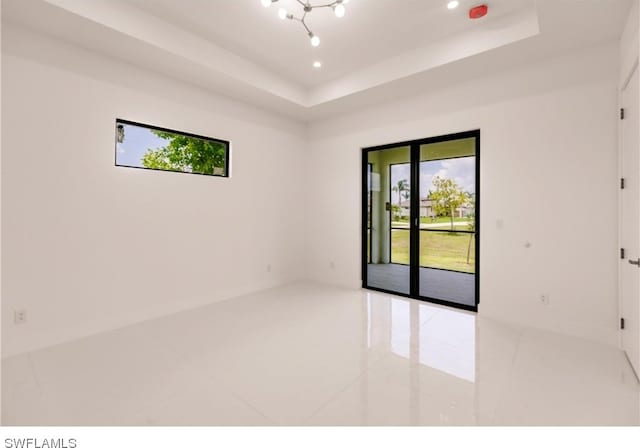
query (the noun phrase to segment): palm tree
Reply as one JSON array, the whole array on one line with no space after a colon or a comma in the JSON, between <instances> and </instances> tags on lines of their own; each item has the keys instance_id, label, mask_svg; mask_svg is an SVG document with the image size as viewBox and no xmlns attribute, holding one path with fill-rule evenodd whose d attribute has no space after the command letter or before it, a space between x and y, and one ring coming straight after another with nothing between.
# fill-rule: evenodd
<instances>
[{"instance_id":1,"label":"palm tree","mask_svg":"<svg viewBox=\"0 0 640 448\"><path fill-rule=\"evenodd\" d=\"M392 189L393 191L398 193L398 205L400 205L402 201L403 192L407 191L408 193L409 187L408 180L404 179L399 181L398 182Z\"/></svg>"}]
</instances>

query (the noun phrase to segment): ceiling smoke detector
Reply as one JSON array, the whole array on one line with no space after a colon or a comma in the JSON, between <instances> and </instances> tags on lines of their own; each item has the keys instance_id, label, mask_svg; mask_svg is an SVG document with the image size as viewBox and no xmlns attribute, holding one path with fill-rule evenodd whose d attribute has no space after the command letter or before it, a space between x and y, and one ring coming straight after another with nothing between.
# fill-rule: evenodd
<instances>
[{"instance_id":1,"label":"ceiling smoke detector","mask_svg":"<svg viewBox=\"0 0 640 448\"><path fill-rule=\"evenodd\" d=\"M469 14L469 18L472 19L479 19L486 16L488 13L488 5L484 4L482 5L476 6L470 9Z\"/></svg>"}]
</instances>

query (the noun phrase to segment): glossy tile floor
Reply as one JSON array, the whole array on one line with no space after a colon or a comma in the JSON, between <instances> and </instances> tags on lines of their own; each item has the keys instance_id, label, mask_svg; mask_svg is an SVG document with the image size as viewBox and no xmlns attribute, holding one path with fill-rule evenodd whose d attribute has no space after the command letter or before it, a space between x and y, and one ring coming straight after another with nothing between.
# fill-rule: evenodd
<instances>
[{"instance_id":1,"label":"glossy tile floor","mask_svg":"<svg viewBox=\"0 0 640 448\"><path fill-rule=\"evenodd\" d=\"M565 336L500 323L463 312L371 292L345 290L310 284L299 284L239 298L5 360L2 373L3 425L639 425L639 386L623 354L615 348Z\"/></svg>"}]
</instances>

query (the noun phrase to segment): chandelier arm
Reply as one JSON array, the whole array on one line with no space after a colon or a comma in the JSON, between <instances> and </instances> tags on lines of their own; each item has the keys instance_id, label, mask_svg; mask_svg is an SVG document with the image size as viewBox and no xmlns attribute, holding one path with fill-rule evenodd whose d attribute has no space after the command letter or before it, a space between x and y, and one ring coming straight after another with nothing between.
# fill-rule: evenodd
<instances>
[{"instance_id":1,"label":"chandelier arm","mask_svg":"<svg viewBox=\"0 0 640 448\"><path fill-rule=\"evenodd\" d=\"M318 8L323 8L332 7L336 6L339 2L337 1L333 1L333 2L325 4L311 6L313 9Z\"/></svg>"},{"instance_id":2,"label":"chandelier arm","mask_svg":"<svg viewBox=\"0 0 640 448\"><path fill-rule=\"evenodd\" d=\"M308 34L313 34L309 27L307 25L303 17L300 21L306 30Z\"/></svg>"},{"instance_id":3,"label":"chandelier arm","mask_svg":"<svg viewBox=\"0 0 640 448\"><path fill-rule=\"evenodd\" d=\"M302 16L300 18L296 17L294 17L292 18L302 23L305 27L306 29L306 25L305 21L307 14L305 11Z\"/></svg>"},{"instance_id":4,"label":"chandelier arm","mask_svg":"<svg viewBox=\"0 0 640 448\"><path fill-rule=\"evenodd\" d=\"M301 0L296 0L298 3L304 7L308 6Z\"/></svg>"}]
</instances>

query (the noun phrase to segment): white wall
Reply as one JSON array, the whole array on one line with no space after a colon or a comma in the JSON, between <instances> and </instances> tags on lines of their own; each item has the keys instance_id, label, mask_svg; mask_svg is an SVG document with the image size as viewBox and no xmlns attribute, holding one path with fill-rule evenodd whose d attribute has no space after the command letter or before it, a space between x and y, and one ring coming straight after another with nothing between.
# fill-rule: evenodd
<instances>
[{"instance_id":1,"label":"white wall","mask_svg":"<svg viewBox=\"0 0 640 448\"><path fill-rule=\"evenodd\" d=\"M286 283L301 277L302 220L301 209L306 127L219 96L213 96L197 89L18 28L5 26L3 30L2 99L2 275L2 348L4 357L252 291ZM228 179L114 167L114 125L117 117L230 140L232 144L232 177ZM28 323L14 326L11 318L15 309L27 309Z\"/></svg>"},{"instance_id":2,"label":"white wall","mask_svg":"<svg viewBox=\"0 0 640 448\"><path fill-rule=\"evenodd\" d=\"M310 168L307 180L309 186L307 232L308 278L357 288L360 283L361 147L384 144L481 128L481 294L480 315L492 317L615 344L617 340L617 110L618 48L612 44L531 66L517 68L496 76L479 79L428 95L421 95L347 116L313 124L310 129ZM543 292L550 293L550 306L540 305L538 297Z\"/></svg>"},{"instance_id":3,"label":"white wall","mask_svg":"<svg viewBox=\"0 0 640 448\"><path fill-rule=\"evenodd\" d=\"M621 91L624 87L632 74L635 67L638 63L638 59L640 54L639 41L640 13L638 0L634 0L621 36L619 47L619 87Z\"/></svg>"},{"instance_id":4,"label":"white wall","mask_svg":"<svg viewBox=\"0 0 640 448\"><path fill-rule=\"evenodd\" d=\"M617 210L617 45L608 45L424 95L311 125L308 135L304 126L154 74L12 27L3 27L2 122L3 357L304 277L355 288L360 285L360 179L361 147L480 128L482 132L481 163L481 297L480 314L611 343L617 343ZM230 180L113 167L113 127L115 116L231 140L233 144L233 175ZM11 323L14 309L27 309L28 323L19 327ZM538 304L540 292L551 293L551 306Z\"/></svg>"}]
</instances>

